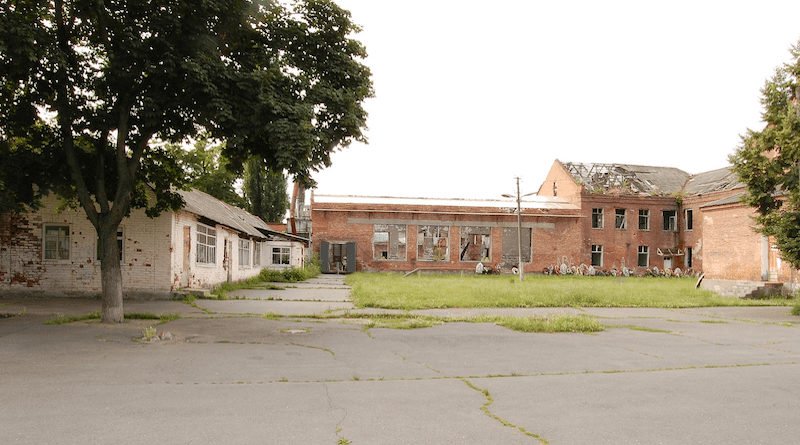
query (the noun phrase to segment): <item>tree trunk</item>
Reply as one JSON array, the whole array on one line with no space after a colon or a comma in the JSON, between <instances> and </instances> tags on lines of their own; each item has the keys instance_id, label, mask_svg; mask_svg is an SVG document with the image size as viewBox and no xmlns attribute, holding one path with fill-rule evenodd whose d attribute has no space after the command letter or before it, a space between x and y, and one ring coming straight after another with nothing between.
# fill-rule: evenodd
<instances>
[{"instance_id":1,"label":"tree trunk","mask_svg":"<svg viewBox=\"0 0 800 445\"><path fill-rule=\"evenodd\" d=\"M118 225L113 223L107 215L101 215L99 219L98 237L99 255L101 262L102 304L101 323L123 323L123 301L121 267L119 256L119 248L117 242L117 233Z\"/></svg>"}]
</instances>

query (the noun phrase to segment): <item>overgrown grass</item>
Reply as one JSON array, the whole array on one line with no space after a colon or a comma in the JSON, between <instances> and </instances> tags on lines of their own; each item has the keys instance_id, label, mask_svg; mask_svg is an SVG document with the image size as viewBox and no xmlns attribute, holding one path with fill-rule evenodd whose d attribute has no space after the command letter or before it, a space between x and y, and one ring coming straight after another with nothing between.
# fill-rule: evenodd
<instances>
[{"instance_id":1,"label":"overgrown grass","mask_svg":"<svg viewBox=\"0 0 800 445\"><path fill-rule=\"evenodd\" d=\"M234 283L223 283L213 289L211 293L215 297L200 297L223 300L228 299L227 293L239 289L261 289L282 290L286 288L272 283L294 283L304 281L317 276L322 272L319 265L314 262L310 262L303 268L297 268L293 267L281 270L262 269L258 275L242 281Z\"/></svg>"},{"instance_id":2,"label":"overgrown grass","mask_svg":"<svg viewBox=\"0 0 800 445\"><path fill-rule=\"evenodd\" d=\"M346 282L354 287L351 294L356 306L363 308L380 308L410 310L465 307L479 308L498 307L640 307L673 308L721 306L742 306L789 305L794 302L785 299L751 300L721 297L710 291L695 288L696 279L690 278L552 276L538 275L525 275L525 282L520 282L517 276L499 275L424 275L404 277L398 274L380 273L355 273L348 276Z\"/></svg>"}]
</instances>

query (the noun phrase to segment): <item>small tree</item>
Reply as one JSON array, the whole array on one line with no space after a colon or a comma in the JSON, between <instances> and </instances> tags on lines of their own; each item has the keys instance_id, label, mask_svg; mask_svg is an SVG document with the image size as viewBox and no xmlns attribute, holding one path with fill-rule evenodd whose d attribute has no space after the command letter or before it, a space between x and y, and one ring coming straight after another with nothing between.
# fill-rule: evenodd
<instances>
[{"instance_id":1,"label":"small tree","mask_svg":"<svg viewBox=\"0 0 800 445\"><path fill-rule=\"evenodd\" d=\"M734 170L747 187L743 202L756 209L757 230L764 235L774 237L783 259L790 262L795 268L800 267L800 163L800 93L800 42L790 49L792 60L777 69L761 90L762 118L766 125L760 132L748 129L735 153L729 158Z\"/></svg>"},{"instance_id":2,"label":"small tree","mask_svg":"<svg viewBox=\"0 0 800 445\"><path fill-rule=\"evenodd\" d=\"M359 61L367 55L362 45L350 37L359 30L350 22L350 14L329 0L299 0L288 6L269 0L175 0L118 2L103 0L18 0L0 2L0 150L4 166L0 171L5 209L19 209L22 203L35 206L41 196L51 190L76 197L98 234L101 260L102 322L123 321L122 282L116 239L117 227L132 208L146 208L149 215L182 206L173 186L185 186L184 173L170 152L153 141L180 143L204 128L212 137L226 142L223 152L235 167L254 156L304 182L312 183L311 172L330 164L330 152L363 138L366 116L361 103L372 94L369 70ZM19 162L12 169L5 160Z\"/></svg>"}]
</instances>

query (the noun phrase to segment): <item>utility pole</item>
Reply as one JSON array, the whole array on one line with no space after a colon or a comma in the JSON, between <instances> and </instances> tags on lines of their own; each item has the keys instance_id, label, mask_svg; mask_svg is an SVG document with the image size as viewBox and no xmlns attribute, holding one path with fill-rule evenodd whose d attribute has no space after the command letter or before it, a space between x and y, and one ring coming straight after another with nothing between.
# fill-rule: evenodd
<instances>
[{"instance_id":1,"label":"utility pole","mask_svg":"<svg viewBox=\"0 0 800 445\"><path fill-rule=\"evenodd\" d=\"M521 236L522 231L521 228L521 197L522 197L520 189L520 178L515 176L516 182L516 190L517 212L518 245L518 265L520 281L524 281L524 267ZM508 198L515 197L509 194L504 194L501 196ZM528 196L536 193L530 193L523 196ZM532 239L532 232L531 237Z\"/></svg>"}]
</instances>

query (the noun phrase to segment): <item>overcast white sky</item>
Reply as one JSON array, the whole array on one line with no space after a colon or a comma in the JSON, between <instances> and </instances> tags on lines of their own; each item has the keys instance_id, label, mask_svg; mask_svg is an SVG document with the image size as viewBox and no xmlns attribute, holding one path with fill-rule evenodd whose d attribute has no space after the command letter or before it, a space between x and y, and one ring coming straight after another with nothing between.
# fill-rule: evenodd
<instances>
[{"instance_id":1,"label":"overcast white sky","mask_svg":"<svg viewBox=\"0 0 800 445\"><path fill-rule=\"evenodd\" d=\"M375 98L367 100L369 145L354 144L332 156L333 166L314 175L319 184L316 193L416 197L496 198L515 189L514 176L522 177L522 193L538 190L555 158L565 162L623 163L677 167L692 174L724 167L747 128L761 129L760 89L778 66L790 60L789 47L800 39L800 1L731 1L505 0L406 0L399 2L368 0L335 0L352 14L352 20L364 29L355 37L365 45L370 56L364 62L373 72Z\"/></svg>"}]
</instances>

